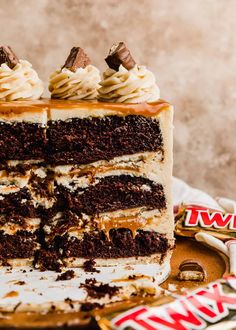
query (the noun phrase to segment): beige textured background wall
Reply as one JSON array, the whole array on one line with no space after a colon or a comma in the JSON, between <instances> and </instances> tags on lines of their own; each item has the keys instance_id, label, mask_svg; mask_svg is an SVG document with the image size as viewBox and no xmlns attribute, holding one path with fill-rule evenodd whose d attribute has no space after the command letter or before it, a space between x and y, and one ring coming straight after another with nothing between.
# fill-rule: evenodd
<instances>
[{"instance_id":1,"label":"beige textured background wall","mask_svg":"<svg viewBox=\"0 0 236 330\"><path fill-rule=\"evenodd\" d=\"M46 81L50 72L63 63L72 45L80 45L85 48L95 64L102 69L105 67L103 59L113 42L122 40L127 42L137 62L145 64L155 72L163 97L175 104L175 156L174 174L194 185L214 195L225 195L236 199L236 55L236 0L230 0L35 0L0 0L0 29L1 43L11 45L20 57L31 61L41 77Z\"/></svg>"}]
</instances>

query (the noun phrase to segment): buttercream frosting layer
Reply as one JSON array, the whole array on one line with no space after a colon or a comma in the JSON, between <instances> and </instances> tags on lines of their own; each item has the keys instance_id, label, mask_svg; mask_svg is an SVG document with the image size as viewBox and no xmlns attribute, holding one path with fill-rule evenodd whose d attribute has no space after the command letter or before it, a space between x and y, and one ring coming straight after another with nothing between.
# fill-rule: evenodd
<instances>
[{"instance_id":1,"label":"buttercream frosting layer","mask_svg":"<svg viewBox=\"0 0 236 330\"><path fill-rule=\"evenodd\" d=\"M5 63L0 66L0 100L9 101L19 100L26 99L30 99L35 100L40 98L43 92L43 83L39 78L37 73L32 67L31 63L25 60L20 60L12 70L9 66Z\"/></svg>"}]
</instances>

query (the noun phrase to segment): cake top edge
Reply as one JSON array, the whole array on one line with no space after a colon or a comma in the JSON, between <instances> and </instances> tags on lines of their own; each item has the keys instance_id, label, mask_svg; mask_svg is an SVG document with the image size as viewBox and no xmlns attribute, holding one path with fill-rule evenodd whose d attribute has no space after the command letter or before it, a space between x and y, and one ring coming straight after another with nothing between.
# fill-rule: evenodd
<instances>
[{"instance_id":1,"label":"cake top edge","mask_svg":"<svg viewBox=\"0 0 236 330\"><path fill-rule=\"evenodd\" d=\"M104 115L117 114L124 115L135 114L133 115L153 116L158 115L162 111L171 109L172 105L166 101L161 99L155 102L149 103L140 103L136 104L130 103L117 103L113 104L104 102L94 101L95 102L81 101L55 100L50 99L43 99L39 100L35 100L4 102L0 101L0 119L9 114L14 114L15 117L24 112L27 117L27 113L60 112L60 118L64 112L63 119L66 113L74 113L73 117L75 116L75 112L78 114L87 112L87 113L91 112L103 111Z\"/></svg>"},{"instance_id":2,"label":"cake top edge","mask_svg":"<svg viewBox=\"0 0 236 330\"><path fill-rule=\"evenodd\" d=\"M157 101L152 102L130 103L116 103L114 104L109 102L105 102L97 100L90 101L86 100L64 100L58 99L42 98L38 100L24 100L8 101L4 101L0 100L0 112L5 109L17 108L21 109L30 107L31 108L37 108L70 109L76 108L76 109L88 107L86 108L94 108L98 107L111 108L115 107L120 108L126 108L133 107L141 108L147 106L153 107L161 105L169 106L173 105L167 101L162 99L158 99Z\"/></svg>"}]
</instances>

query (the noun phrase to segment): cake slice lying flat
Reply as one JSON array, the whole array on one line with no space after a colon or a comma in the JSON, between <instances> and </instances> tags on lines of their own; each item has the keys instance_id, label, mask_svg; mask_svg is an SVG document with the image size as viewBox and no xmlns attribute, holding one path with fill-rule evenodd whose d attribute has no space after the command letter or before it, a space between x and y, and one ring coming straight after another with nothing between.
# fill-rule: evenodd
<instances>
[{"instance_id":1,"label":"cake slice lying flat","mask_svg":"<svg viewBox=\"0 0 236 330\"><path fill-rule=\"evenodd\" d=\"M81 266L86 259L95 259L97 265L104 265L131 264L143 262L147 263L155 261L161 265L168 265L173 242L173 224L171 192L172 156L172 119L173 113L172 106L162 100L151 104L113 104L96 102L84 103L58 101L51 101L50 106L50 111L47 134L48 140L48 160L50 164L50 169L54 174L54 193L57 198L57 206L56 213L44 226L45 238L49 249L56 251L68 266Z\"/></svg>"}]
</instances>

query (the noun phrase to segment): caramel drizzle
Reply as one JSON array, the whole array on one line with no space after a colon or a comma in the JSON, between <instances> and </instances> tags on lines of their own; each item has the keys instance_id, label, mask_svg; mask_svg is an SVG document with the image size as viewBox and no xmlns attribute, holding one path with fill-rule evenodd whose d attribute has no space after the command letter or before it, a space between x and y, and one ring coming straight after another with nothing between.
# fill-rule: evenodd
<instances>
[{"instance_id":1,"label":"caramel drizzle","mask_svg":"<svg viewBox=\"0 0 236 330\"><path fill-rule=\"evenodd\" d=\"M133 279L131 274L131 277L125 278L115 279L111 281L115 283L118 282L130 282L142 279L151 279L151 276L143 275L134 275L134 277Z\"/></svg>"},{"instance_id":2,"label":"caramel drizzle","mask_svg":"<svg viewBox=\"0 0 236 330\"><path fill-rule=\"evenodd\" d=\"M134 238L136 234L138 229L142 229L143 228L153 220L151 218L147 218L147 219L139 217L137 215L135 216L115 217L108 220L106 220L102 218L95 218L96 224L97 222L97 227L99 230L103 230L107 236L109 236L109 232L111 229L126 228L130 229Z\"/></svg>"},{"instance_id":3,"label":"caramel drizzle","mask_svg":"<svg viewBox=\"0 0 236 330\"><path fill-rule=\"evenodd\" d=\"M11 291L7 293L3 298L10 298L19 296L19 293L16 291Z\"/></svg>"},{"instance_id":4,"label":"caramel drizzle","mask_svg":"<svg viewBox=\"0 0 236 330\"><path fill-rule=\"evenodd\" d=\"M68 176L73 177L76 175L81 177L82 176L89 175L93 178L99 173L105 173L111 171L118 170L131 172L135 172L139 173L140 172L140 168L136 165L132 166L128 165L130 166L108 165L101 165L103 166L93 167L89 167L82 169L78 168L74 168L67 174L62 174L60 173L55 175L59 177L64 176L70 175Z\"/></svg>"},{"instance_id":5,"label":"caramel drizzle","mask_svg":"<svg viewBox=\"0 0 236 330\"><path fill-rule=\"evenodd\" d=\"M89 228L91 230L95 229L104 231L104 232L109 239L109 233L111 229L126 228L130 229L132 232L134 238L136 234L138 229L141 229L152 222L153 218L143 218L138 215L130 216L116 217L112 217L108 219L104 219L104 218L98 215L93 218L90 223ZM74 226L74 225L69 228L66 228L66 232L70 233L75 232L79 235L83 235L84 229L83 227ZM53 237L57 232L57 228L56 225L53 231L52 229L51 236Z\"/></svg>"},{"instance_id":6,"label":"caramel drizzle","mask_svg":"<svg viewBox=\"0 0 236 330\"><path fill-rule=\"evenodd\" d=\"M89 101L75 101L67 100L46 99L34 100L24 101L0 102L0 113L10 117L15 113L30 112L35 112L48 111L48 117L50 120L50 110L53 109L64 111L69 110L76 109L76 110L85 108L89 111L100 109L111 111L118 112L122 115L134 115L153 116L157 115L161 112L170 109L171 105L167 102L163 100L159 100L155 102L151 103L141 103L137 104L125 103L111 103L95 101L87 102Z\"/></svg>"},{"instance_id":7,"label":"caramel drizzle","mask_svg":"<svg viewBox=\"0 0 236 330\"><path fill-rule=\"evenodd\" d=\"M18 313L7 312L2 315L4 316L0 318L1 322L1 326L16 326L32 328L39 327L61 326L61 324L72 323L74 326L77 325L81 326L86 325L91 321L91 316L98 317L99 320L101 316L101 324L105 323L103 317L110 314L120 312L131 308L141 304L148 304L153 303L156 299L151 296L144 297L138 296L139 297L134 297L118 302L112 303L101 309L96 309L90 312L79 312L75 311L66 313L62 312L43 313L43 314L35 312L16 312Z\"/></svg>"}]
</instances>

